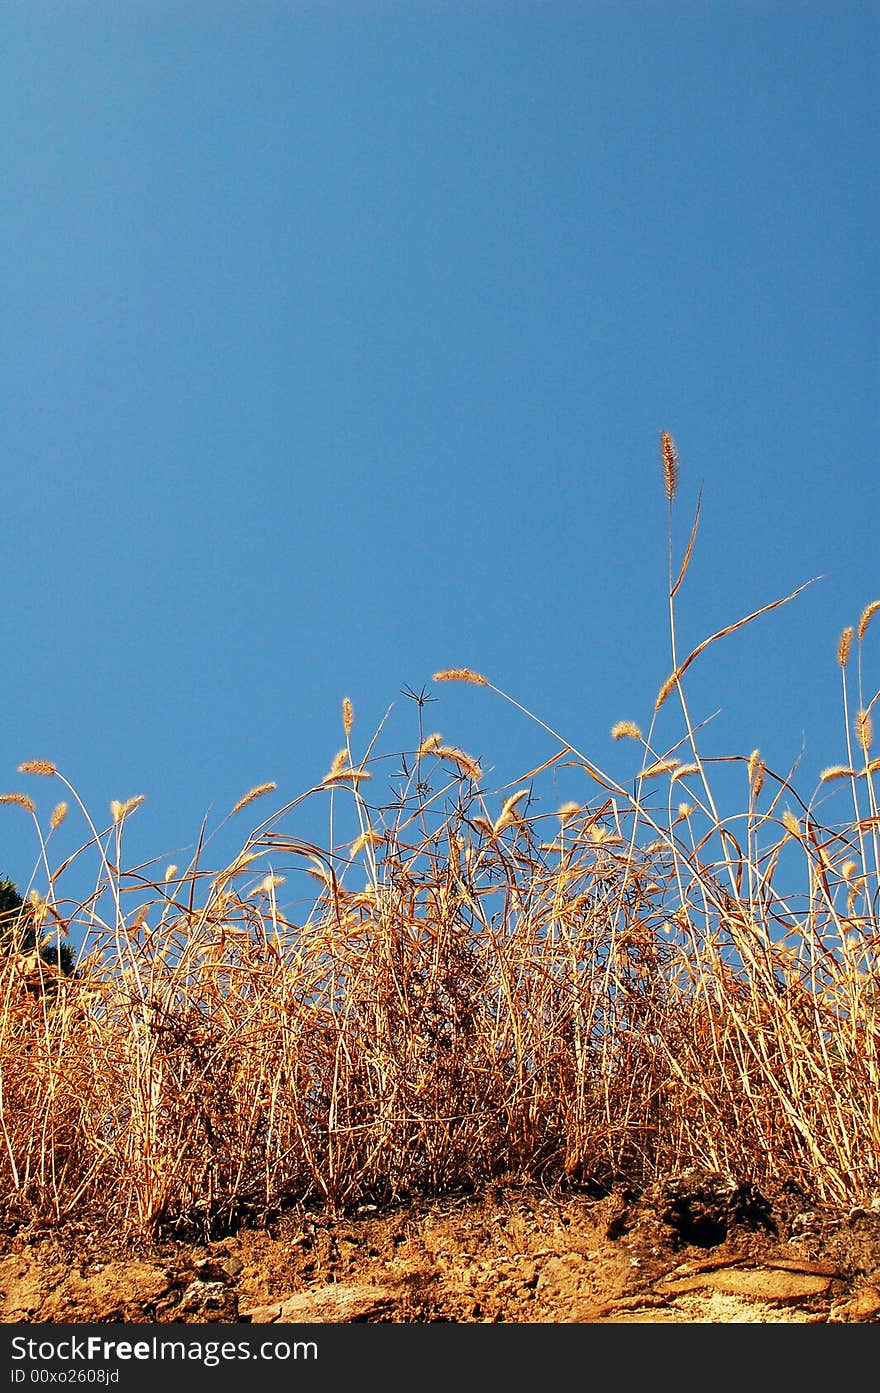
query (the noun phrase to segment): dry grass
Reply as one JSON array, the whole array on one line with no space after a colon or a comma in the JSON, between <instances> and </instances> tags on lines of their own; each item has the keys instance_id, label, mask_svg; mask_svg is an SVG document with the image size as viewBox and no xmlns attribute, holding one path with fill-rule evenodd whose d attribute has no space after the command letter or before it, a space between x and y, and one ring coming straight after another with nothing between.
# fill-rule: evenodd
<instances>
[{"instance_id":1,"label":"dry grass","mask_svg":"<svg viewBox=\"0 0 880 1393\"><path fill-rule=\"evenodd\" d=\"M791 1179L823 1199L855 1202L876 1195L880 1180L880 974L878 817L870 701L862 691L862 646L876 601L840 640L847 760L824 774L851 791L851 813L842 825L822 826L788 780L766 768L757 750L721 762L741 766L744 807L733 819L720 816L681 680L699 651L745 622L731 625L680 662L675 651L675 602L696 536L696 520L677 579L670 564L671 675L660 694L678 693L684 729L676 749L658 750L631 720L613 728L641 751L640 771L628 791L534 716L560 744L546 764L495 796L484 793L480 763L420 725L410 754L396 754L398 797L389 807L369 802L365 788L371 770L388 764L374 737L360 757L353 750L354 707L343 703L344 747L323 783L260 822L225 869L124 870L124 832L141 799L112 804L112 824L100 832L61 773L45 761L29 761L22 771L60 779L81 810L98 867L93 894L81 905L62 904L35 814L47 888L29 907L45 931L84 939L77 976L65 979L34 955L0 961L0 1173L20 1212L52 1218L97 1211L125 1231L193 1221L221 1225L243 1210L316 1195L335 1208L424 1189L434 1192L503 1175L639 1185L692 1164L757 1181ZM319 797L348 809L354 834L342 847L309 845L287 831L296 806ZM535 815L527 794L560 762L583 769L591 801ZM663 435L662 462L670 506L679 468L672 438ZM468 681L525 710L480 674L448 668L437 679ZM275 787L259 784L234 805L237 814ZM313 891L295 922L291 908L305 878ZM781 861L799 879L798 894L782 891ZM34 812L26 794L4 799ZM855 640L858 672L847 664Z\"/></svg>"}]
</instances>

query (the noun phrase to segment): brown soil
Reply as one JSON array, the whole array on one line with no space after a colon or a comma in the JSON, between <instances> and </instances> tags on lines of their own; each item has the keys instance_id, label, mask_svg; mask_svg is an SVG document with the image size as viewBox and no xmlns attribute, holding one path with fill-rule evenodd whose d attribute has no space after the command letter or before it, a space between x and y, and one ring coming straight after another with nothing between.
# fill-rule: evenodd
<instances>
[{"instance_id":1,"label":"brown soil","mask_svg":"<svg viewBox=\"0 0 880 1393\"><path fill-rule=\"evenodd\" d=\"M477 1196L416 1199L380 1213L368 1206L344 1218L301 1207L206 1243L167 1237L139 1244L118 1242L100 1226L16 1226L10 1221L0 1242L0 1320L11 1323L164 1322L691 1322L880 1322L880 1204L843 1211L813 1204L793 1189L768 1196L713 1175L691 1174L667 1181L638 1198L620 1189L600 1198L578 1193L499 1186Z\"/></svg>"}]
</instances>

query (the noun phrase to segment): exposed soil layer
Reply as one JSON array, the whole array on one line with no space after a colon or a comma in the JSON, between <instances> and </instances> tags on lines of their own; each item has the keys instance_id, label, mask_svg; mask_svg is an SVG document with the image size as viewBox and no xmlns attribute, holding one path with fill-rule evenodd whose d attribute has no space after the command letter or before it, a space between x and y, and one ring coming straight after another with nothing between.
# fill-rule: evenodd
<instances>
[{"instance_id":1,"label":"exposed soil layer","mask_svg":"<svg viewBox=\"0 0 880 1393\"><path fill-rule=\"evenodd\" d=\"M621 1189L599 1198L582 1193L499 1186L479 1195L413 1199L381 1213L368 1207L342 1218L302 1206L206 1243L178 1236L122 1242L98 1224L45 1226L7 1222L0 1238L0 1318L6 1323L167 1322L661 1322L880 1322L880 1204L845 1210L819 1205L791 1188L767 1194L718 1176L687 1173L637 1197Z\"/></svg>"}]
</instances>

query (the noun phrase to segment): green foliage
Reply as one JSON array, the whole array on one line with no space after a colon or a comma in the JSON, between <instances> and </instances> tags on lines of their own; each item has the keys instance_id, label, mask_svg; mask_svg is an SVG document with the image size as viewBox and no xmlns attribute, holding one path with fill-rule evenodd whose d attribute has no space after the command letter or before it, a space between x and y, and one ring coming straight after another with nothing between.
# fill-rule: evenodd
<instances>
[{"instance_id":1,"label":"green foliage","mask_svg":"<svg viewBox=\"0 0 880 1393\"><path fill-rule=\"evenodd\" d=\"M24 902L13 881L4 877L0 882L0 955L15 952L28 954L37 950L46 963L60 968L65 975L73 974L75 958L72 948L67 944L59 941L54 943L44 939L38 940L31 908Z\"/></svg>"}]
</instances>

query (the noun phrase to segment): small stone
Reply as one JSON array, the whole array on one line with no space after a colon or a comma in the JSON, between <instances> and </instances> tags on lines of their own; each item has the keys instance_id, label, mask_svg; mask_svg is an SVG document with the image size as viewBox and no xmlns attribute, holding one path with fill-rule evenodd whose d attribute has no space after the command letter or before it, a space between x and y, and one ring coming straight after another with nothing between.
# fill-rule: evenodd
<instances>
[{"instance_id":1,"label":"small stone","mask_svg":"<svg viewBox=\"0 0 880 1393\"><path fill-rule=\"evenodd\" d=\"M200 1322L210 1323L234 1321L238 1320L238 1300L236 1294L222 1282L196 1279L185 1290L175 1311L175 1317L189 1317Z\"/></svg>"}]
</instances>

